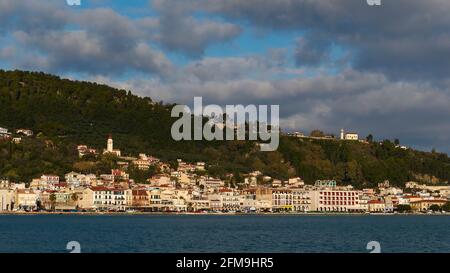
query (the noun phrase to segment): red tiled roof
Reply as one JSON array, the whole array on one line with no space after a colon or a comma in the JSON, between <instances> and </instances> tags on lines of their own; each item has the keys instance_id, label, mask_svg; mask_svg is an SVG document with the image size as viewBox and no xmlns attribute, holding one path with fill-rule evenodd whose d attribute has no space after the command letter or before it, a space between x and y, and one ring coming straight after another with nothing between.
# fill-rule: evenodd
<instances>
[{"instance_id":1,"label":"red tiled roof","mask_svg":"<svg viewBox=\"0 0 450 273\"><path fill-rule=\"evenodd\" d=\"M369 199L368 204L384 204L384 202L379 200L370 200Z\"/></svg>"},{"instance_id":2,"label":"red tiled roof","mask_svg":"<svg viewBox=\"0 0 450 273\"><path fill-rule=\"evenodd\" d=\"M108 191L112 190L112 189L102 186L94 186L96 187L91 187L91 190L96 191Z\"/></svg>"}]
</instances>

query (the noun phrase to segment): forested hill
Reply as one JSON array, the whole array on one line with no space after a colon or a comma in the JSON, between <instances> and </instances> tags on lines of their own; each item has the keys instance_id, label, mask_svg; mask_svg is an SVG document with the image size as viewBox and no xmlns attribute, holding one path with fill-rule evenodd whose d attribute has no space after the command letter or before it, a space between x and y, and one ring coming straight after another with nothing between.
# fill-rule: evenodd
<instances>
[{"instance_id":1,"label":"forested hill","mask_svg":"<svg viewBox=\"0 0 450 273\"><path fill-rule=\"evenodd\" d=\"M396 148L392 142L385 140L381 146L378 142L366 143L326 140L310 140L287 137L282 137L280 147L276 152L261 152L252 142L226 141L222 142L190 141L174 142L170 135L170 129L174 119L170 117L171 106L133 95L130 91L119 90L103 85L92 83L67 80L47 74L18 71L0 71L0 127L5 127L12 131L18 128L29 128L35 132L35 137L26 139L20 144L12 144L4 141L0 143L0 176L6 176L13 180L27 181L33 177L45 173L56 173L61 175L73 169L82 171L87 159L79 160L75 149L77 144L85 144L100 149L105 147L106 136L110 133L114 134L115 147L120 149L126 154L135 155L139 152L155 155L171 162L178 158L188 161L204 160L209 164L209 173L220 176L228 172L234 172L236 180L242 179L242 174L254 170L262 170L265 174L278 178L286 178L298 175L310 183L318 179L335 179L340 183L349 183L359 187L371 186L388 179L394 184L401 185L410 180L422 179L426 181L433 177L438 181L448 181L450 176L450 160L445 154L421 152ZM107 170L114 162L105 163L103 158L90 159L91 167L89 171L99 172Z\"/></svg>"}]
</instances>

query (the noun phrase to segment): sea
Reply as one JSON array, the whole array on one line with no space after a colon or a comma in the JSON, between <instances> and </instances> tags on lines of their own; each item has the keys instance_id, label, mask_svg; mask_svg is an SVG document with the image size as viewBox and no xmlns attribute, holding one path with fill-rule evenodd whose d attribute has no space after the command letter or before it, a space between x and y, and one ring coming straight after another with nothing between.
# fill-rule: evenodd
<instances>
[{"instance_id":1,"label":"sea","mask_svg":"<svg viewBox=\"0 0 450 273\"><path fill-rule=\"evenodd\" d=\"M375 250L384 253L450 253L450 216L442 215L361 215L323 216L301 215L53 215L0 215L0 253L68 253L75 250L84 253L268 253L368 253Z\"/></svg>"}]
</instances>

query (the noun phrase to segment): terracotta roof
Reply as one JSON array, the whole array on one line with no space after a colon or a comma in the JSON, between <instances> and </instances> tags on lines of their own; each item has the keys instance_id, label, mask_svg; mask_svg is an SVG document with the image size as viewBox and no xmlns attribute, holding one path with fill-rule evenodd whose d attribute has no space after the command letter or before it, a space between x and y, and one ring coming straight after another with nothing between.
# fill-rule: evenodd
<instances>
[{"instance_id":1,"label":"terracotta roof","mask_svg":"<svg viewBox=\"0 0 450 273\"><path fill-rule=\"evenodd\" d=\"M111 191L112 189L102 186L94 186L96 187L91 187L91 190L96 191Z\"/></svg>"},{"instance_id":2,"label":"terracotta roof","mask_svg":"<svg viewBox=\"0 0 450 273\"><path fill-rule=\"evenodd\" d=\"M379 200L370 200L369 199L368 204L384 204L384 202Z\"/></svg>"}]
</instances>

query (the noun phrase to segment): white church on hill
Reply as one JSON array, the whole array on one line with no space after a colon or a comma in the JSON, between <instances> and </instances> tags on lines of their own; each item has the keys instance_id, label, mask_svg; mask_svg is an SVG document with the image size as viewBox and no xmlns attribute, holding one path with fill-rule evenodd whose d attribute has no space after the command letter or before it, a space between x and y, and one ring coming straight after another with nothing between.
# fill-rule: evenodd
<instances>
[{"instance_id":1,"label":"white church on hill","mask_svg":"<svg viewBox=\"0 0 450 273\"><path fill-rule=\"evenodd\" d=\"M340 138L342 140L353 140L357 141L359 140L359 136L358 134L353 132L345 133L344 129L341 129Z\"/></svg>"},{"instance_id":2,"label":"white church on hill","mask_svg":"<svg viewBox=\"0 0 450 273\"><path fill-rule=\"evenodd\" d=\"M112 135L110 134L107 141L107 147L104 151L103 154L113 154L117 156L117 157L121 157L121 151L119 150L114 150L113 146L113 142Z\"/></svg>"}]
</instances>

